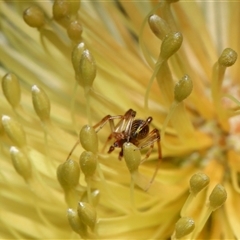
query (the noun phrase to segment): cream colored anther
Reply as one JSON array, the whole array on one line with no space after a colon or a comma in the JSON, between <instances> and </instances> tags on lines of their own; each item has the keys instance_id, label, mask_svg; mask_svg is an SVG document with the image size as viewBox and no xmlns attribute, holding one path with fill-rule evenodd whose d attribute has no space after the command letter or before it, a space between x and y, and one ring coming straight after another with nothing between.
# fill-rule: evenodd
<instances>
[{"instance_id":1,"label":"cream colored anther","mask_svg":"<svg viewBox=\"0 0 240 240\"><path fill-rule=\"evenodd\" d=\"M11 117L4 115L2 117L2 125L4 129L5 133L6 133L13 143L19 147L24 147L26 144L26 136L24 131L22 127L18 122L14 120Z\"/></svg>"},{"instance_id":2,"label":"cream colored anther","mask_svg":"<svg viewBox=\"0 0 240 240\"><path fill-rule=\"evenodd\" d=\"M20 175L27 181L31 176L31 166L27 156L22 151L17 148L13 146L10 149L10 154L13 165L15 169L18 173Z\"/></svg>"},{"instance_id":3,"label":"cream colored anther","mask_svg":"<svg viewBox=\"0 0 240 240\"><path fill-rule=\"evenodd\" d=\"M19 82L17 77L12 73L7 73L2 79L2 87L3 93L10 105L14 108L18 106L20 102L21 96L21 92Z\"/></svg>"},{"instance_id":4,"label":"cream colored anther","mask_svg":"<svg viewBox=\"0 0 240 240\"><path fill-rule=\"evenodd\" d=\"M35 111L42 122L43 121L48 121L50 117L50 101L48 97L42 88L41 88L36 85L35 85L33 86L32 87L32 101Z\"/></svg>"}]
</instances>

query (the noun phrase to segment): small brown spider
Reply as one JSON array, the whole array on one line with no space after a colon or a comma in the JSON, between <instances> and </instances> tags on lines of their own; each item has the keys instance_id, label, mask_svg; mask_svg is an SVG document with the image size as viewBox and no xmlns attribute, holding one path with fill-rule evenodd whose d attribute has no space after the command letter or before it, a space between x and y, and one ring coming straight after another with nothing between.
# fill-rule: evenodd
<instances>
[{"instance_id":1,"label":"small brown spider","mask_svg":"<svg viewBox=\"0 0 240 240\"><path fill-rule=\"evenodd\" d=\"M158 147L158 159L161 160L162 158L160 142L160 137L159 130L154 129L149 133L149 125L152 121L152 117L149 117L145 120L139 119L135 119L136 111L129 109L124 115L120 115L114 116L108 115L103 118L100 122L93 126L93 127L97 133L108 121L111 129L111 133L107 139L103 149L104 149L111 140L115 139L114 143L109 147L108 153L111 153L116 148L121 148L119 155L119 160L121 160L123 153L123 145L125 142L129 142L135 145L138 149L142 149L146 147L151 146L147 152L145 157L142 162L146 160L150 155L154 146L155 141ZM115 125L113 121L120 118L120 121Z\"/></svg>"}]
</instances>

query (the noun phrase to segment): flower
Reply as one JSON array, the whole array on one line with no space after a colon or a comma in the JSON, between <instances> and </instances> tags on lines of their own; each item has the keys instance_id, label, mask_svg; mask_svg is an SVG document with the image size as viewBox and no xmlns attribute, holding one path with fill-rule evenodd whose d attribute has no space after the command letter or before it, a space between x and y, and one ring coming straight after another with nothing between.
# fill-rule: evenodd
<instances>
[{"instance_id":1,"label":"flower","mask_svg":"<svg viewBox=\"0 0 240 240\"><path fill-rule=\"evenodd\" d=\"M111 1L103 2L57 0L53 2L47 1L16 2L4 1L0 2L1 20L0 53L2 85L1 106L1 194L1 238L49 238L158 239L180 239L186 236L190 239L224 239L239 238L239 185L238 181L239 163L239 89L237 76L238 28L237 24L239 3L230 1L218 3L208 2L147 1L141 2ZM108 115L114 116L116 121L129 109L134 109L141 120L147 117L153 128L161 130L161 149L157 147L158 137L156 129L140 152L138 142L124 144L124 160L119 161L117 149L108 155L100 151L107 139L111 131L101 119L109 119ZM140 161L144 154L150 157L144 162ZM151 153L153 140L155 145Z\"/></svg>"}]
</instances>

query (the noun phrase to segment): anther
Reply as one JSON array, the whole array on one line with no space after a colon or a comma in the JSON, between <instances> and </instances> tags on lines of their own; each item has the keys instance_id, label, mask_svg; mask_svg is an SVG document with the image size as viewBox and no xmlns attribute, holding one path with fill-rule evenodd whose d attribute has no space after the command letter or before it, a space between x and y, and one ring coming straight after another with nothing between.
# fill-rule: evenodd
<instances>
[{"instance_id":1,"label":"anther","mask_svg":"<svg viewBox=\"0 0 240 240\"><path fill-rule=\"evenodd\" d=\"M67 210L67 215L68 221L73 231L74 231L80 235L81 237L85 238L87 235L87 227L80 219L77 212L71 208Z\"/></svg>"},{"instance_id":2,"label":"anther","mask_svg":"<svg viewBox=\"0 0 240 240\"><path fill-rule=\"evenodd\" d=\"M91 177L95 172L97 165L97 155L93 153L88 151L84 151L81 155L79 161L81 169L85 176L86 177Z\"/></svg>"},{"instance_id":3,"label":"anther","mask_svg":"<svg viewBox=\"0 0 240 240\"><path fill-rule=\"evenodd\" d=\"M77 44L74 48L72 52L72 61L73 67L75 71L76 79L79 74L79 66L80 62L83 52L86 48L85 43L83 42L81 42Z\"/></svg>"},{"instance_id":4,"label":"anther","mask_svg":"<svg viewBox=\"0 0 240 240\"><path fill-rule=\"evenodd\" d=\"M187 75L186 75L176 83L174 90L174 97L175 101L180 102L181 102L191 94L193 86L191 78Z\"/></svg>"},{"instance_id":5,"label":"anther","mask_svg":"<svg viewBox=\"0 0 240 240\"><path fill-rule=\"evenodd\" d=\"M35 111L40 119L42 120L40 121L45 121L49 120L50 116L50 102L48 97L44 91L44 90L37 86L35 84L32 88L32 100Z\"/></svg>"},{"instance_id":6,"label":"anther","mask_svg":"<svg viewBox=\"0 0 240 240\"><path fill-rule=\"evenodd\" d=\"M2 87L3 93L10 105L14 108L18 106L20 102L21 94L21 92L19 82L17 77L12 73L7 73L2 79Z\"/></svg>"},{"instance_id":7,"label":"anther","mask_svg":"<svg viewBox=\"0 0 240 240\"><path fill-rule=\"evenodd\" d=\"M154 14L150 16L148 20L149 25L152 31L155 35L155 36L161 40L170 32L170 29L166 21L159 17L158 15Z\"/></svg>"},{"instance_id":8,"label":"anther","mask_svg":"<svg viewBox=\"0 0 240 240\"><path fill-rule=\"evenodd\" d=\"M131 173L137 170L140 164L141 160L141 155L140 151L134 144L130 143L124 143L123 148L123 155L127 166L130 172Z\"/></svg>"},{"instance_id":9,"label":"anther","mask_svg":"<svg viewBox=\"0 0 240 240\"><path fill-rule=\"evenodd\" d=\"M14 144L18 146L19 147L24 147L26 144L26 136L24 131L21 125L10 117L5 115L3 115L2 118L2 124L5 132Z\"/></svg>"},{"instance_id":10,"label":"anther","mask_svg":"<svg viewBox=\"0 0 240 240\"><path fill-rule=\"evenodd\" d=\"M191 193L196 196L196 195L206 187L207 187L210 181L209 177L206 174L202 173L197 173L193 175L190 180L190 193Z\"/></svg>"},{"instance_id":11,"label":"anther","mask_svg":"<svg viewBox=\"0 0 240 240\"><path fill-rule=\"evenodd\" d=\"M219 59L218 58L218 63L223 66L227 67L231 66L236 62L237 58L237 53L233 50L230 48L226 48L222 53Z\"/></svg>"},{"instance_id":12,"label":"anther","mask_svg":"<svg viewBox=\"0 0 240 240\"><path fill-rule=\"evenodd\" d=\"M98 149L98 138L97 133L96 133L94 128L88 125L85 125L81 130L79 136L80 142L83 148L87 151L94 152L92 153L97 153Z\"/></svg>"},{"instance_id":13,"label":"anther","mask_svg":"<svg viewBox=\"0 0 240 240\"><path fill-rule=\"evenodd\" d=\"M161 45L160 57L161 57L166 60L171 57L174 53L178 51L181 46L183 39L182 34L179 32L171 32L167 34L163 40L162 44Z\"/></svg>"},{"instance_id":14,"label":"anther","mask_svg":"<svg viewBox=\"0 0 240 240\"><path fill-rule=\"evenodd\" d=\"M31 166L29 160L25 154L17 148L13 146L13 147L10 148L10 154L12 161L13 165L15 169L18 173L18 174L22 176L25 180L26 182L31 176Z\"/></svg>"},{"instance_id":15,"label":"anther","mask_svg":"<svg viewBox=\"0 0 240 240\"><path fill-rule=\"evenodd\" d=\"M57 177L60 184L64 190L67 190L72 189L77 186L79 182L80 172L79 166L78 163L70 159L69 159L64 162L64 163L59 165L57 171Z\"/></svg>"},{"instance_id":16,"label":"anther","mask_svg":"<svg viewBox=\"0 0 240 240\"><path fill-rule=\"evenodd\" d=\"M27 25L31 26L29 27L37 28L39 29L40 28L45 24L45 20L43 11L38 7L36 6L32 6L28 8L23 12L23 18Z\"/></svg>"},{"instance_id":17,"label":"anther","mask_svg":"<svg viewBox=\"0 0 240 240\"><path fill-rule=\"evenodd\" d=\"M60 20L65 18L69 18L70 10L70 5L68 1L64 0L55 0L53 6L52 10L53 16L55 20Z\"/></svg>"},{"instance_id":18,"label":"anther","mask_svg":"<svg viewBox=\"0 0 240 240\"><path fill-rule=\"evenodd\" d=\"M83 28L81 23L80 22L76 20L77 21L72 21L67 28L67 32L69 37L72 41L79 42L80 42L82 38L81 34L82 35Z\"/></svg>"},{"instance_id":19,"label":"anther","mask_svg":"<svg viewBox=\"0 0 240 240\"><path fill-rule=\"evenodd\" d=\"M95 224L96 226L97 219L97 215L95 210L93 206L92 207L89 203L83 202L79 202L78 205L77 212L78 210L78 215L82 222L88 226L89 226L91 230L94 230Z\"/></svg>"},{"instance_id":20,"label":"anther","mask_svg":"<svg viewBox=\"0 0 240 240\"><path fill-rule=\"evenodd\" d=\"M217 184L210 195L209 198L210 205L213 210L213 211L222 206L226 200L227 198L227 193L225 189L221 184Z\"/></svg>"},{"instance_id":21,"label":"anther","mask_svg":"<svg viewBox=\"0 0 240 240\"><path fill-rule=\"evenodd\" d=\"M96 72L97 70L95 61L93 56L89 50L87 49L83 51L82 54L79 64L79 72L78 70L79 75L77 80L80 85L85 88L90 88L96 76Z\"/></svg>"},{"instance_id":22,"label":"anther","mask_svg":"<svg viewBox=\"0 0 240 240\"><path fill-rule=\"evenodd\" d=\"M184 217L180 218L177 222L175 226L175 233L176 239L179 239L184 237L189 234L193 231L195 227L195 223L193 219L189 217Z\"/></svg>"}]
</instances>

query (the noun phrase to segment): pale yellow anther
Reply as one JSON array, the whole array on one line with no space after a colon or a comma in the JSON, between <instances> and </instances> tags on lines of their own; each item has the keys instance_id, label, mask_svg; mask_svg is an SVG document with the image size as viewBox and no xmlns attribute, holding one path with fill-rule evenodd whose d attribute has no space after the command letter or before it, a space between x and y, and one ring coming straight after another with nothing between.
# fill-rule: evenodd
<instances>
[{"instance_id":1,"label":"pale yellow anther","mask_svg":"<svg viewBox=\"0 0 240 240\"><path fill-rule=\"evenodd\" d=\"M163 40L161 47L160 56L161 58L166 60L170 57L176 52L178 51L178 50L181 46L183 39L183 37L181 33L179 32L171 32L167 34Z\"/></svg>"},{"instance_id":2,"label":"pale yellow anther","mask_svg":"<svg viewBox=\"0 0 240 240\"><path fill-rule=\"evenodd\" d=\"M217 184L210 195L209 198L210 205L213 210L213 211L222 206L226 200L227 198L227 193L225 189L221 184Z\"/></svg>"},{"instance_id":3,"label":"pale yellow anther","mask_svg":"<svg viewBox=\"0 0 240 240\"><path fill-rule=\"evenodd\" d=\"M91 153L93 152L85 151L81 154L79 161L80 165L82 171L86 177L91 177L95 172L97 165L97 154Z\"/></svg>"},{"instance_id":4,"label":"pale yellow anther","mask_svg":"<svg viewBox=\"0 0 240 240\"><path fill-rule=\"evenodd\" d=\"M79 136L80 142L83 148L87 151L94 152L92 153L97 153L98 149L98 138L97 133L96 133L94 128L88 125L84 125L86 126L83 126L80 132Z\"/></svg>"},{"instance_id":5,"label":"pale yellow anther","mask_svg":"<svg viewBox=\"0 0 240 240\"><path fill-rule=\"evenodd\" d=\"M53 16L55 20L61 20L61 19L70 17L69 15L71 10L69 1L65 0L55 0L53 6L52 10Z\"/></svg>"},{"instance_id":6,"label":"pale yellow anther","mask_svg":"<svg viewBox=\"0 0 240 240\"><path fill-rule=\"evenodd\" d=\"M208 186L208 185L210 181L209 177L206 174L202 173L197 173L193 175L190 180L190 193L194 194L195 195L196 195L207 186Z\"/></svg>"},{"instance_id":7,"label":"pale yellow anther","mask_svg":"<svg viewBox=\"0 0 240 240\"><path fill-rule=\"evenodd\" d=\"M80 62L83 52L86 48L85 43L83 42L81 42L77 44L74 48L72 52L72 64L75 71L76 78L76 80L78 75L79 70L79 66Z\"/></svg>"},{"instance_id":8,"label":"pale yellow anther","mask_svg":"<svg viewBox=\"0 0 240 240\"><path fill-rule=\"evenodd\" d=\"M177 221L177 222L175 226L175 229L176 239L184 238L183 237L189 234L193 231L195 227L195 223L193 219L189 217L183 217L181 218Z\"/></svg>"},{"instance_id":9,"label":"pale yellow anther","mask_svg":"<svg viewBox=\"0 0 240 240\"><path fill-rule=\"evenodd\" d=\"M31 176L31 166L28 157L20 150L15 147L11 147L10 150L10 154L13 165L15 169L18 173L20 175L26 180L28 180Z\"/></svg>"},{"instance_id":10,"label":"pale yellow anther","mask_svg":"<svg viewBox=\"0 0 240 240\"><path fill-rule=\"evenodd\" d=\"M5 132L14 144L18 146L19 147L24 147L26 144L26 136L24 131L22 127L18 122L14 120L11 117L4 115L2 117L2 124Z\"/></svg>"},{"instance_id":11,"label":"pale yellow anther","mask_svg":"<svg viewBox=\"0 0 240 240\"><path fill-rule=\"evenodd\" d=\"M50 116L50 102L48 97L42 88L39 87L35 85L33 86L32 87L32 100L35 111L40 119L42 120L40 121L45 121L49 120Z\"/></svg>"},{"instance_id":12,"label":"pale yellow anther","mask_svg":"<svg viewBox=\"0 0 240 240\"><path fill-rule=\"evenodd\" d=\"M155 35L157 37L162 40L170 31L170 29L166 21L159 17L158 15L154 14L150 16L148 20L149 25L152 31Z\"/></svg>"},{"instance_id":13,"label":"pale yellow anther","mask_svg":"<svg viewBox=\"0 0 240 240\"><path fill-rule=\"evenodd\" d=\"M79 217L83 223L90 227L93 230L97 221L97 215L94 207L88 203L84 202L80 202L78 203L78 207L77 209Z\"/></svg>"},{"instance_id":14,"label":"pale yellow anther","mask_svg":"<svg viewBox=\"0 0 240 240\"><path fill-rule=\"evenodd\" d=\"M237 58L237 56L238 56L236 52L230 48L226 48L222 53L219 59L218 58L218 63L223 66L227 67L231 66L236 62Z\"/></svg>"},{"instance_id":15,"label":"pale yellow anther","mask_svg":"<svg viewBox=\"0 0 240 240\"><path fill-rule=\"evenodd\" d=\"M21 96L21 92L18 78L12 73L7 73L2 79L2 87L3 93L10 105L14 108L18 106L20 102Z\"/></svg>"},{"instance_id":16,"label":"pale yellow anther","mask_svg":"<svg viewBox=\"0 0 240 240\"><path fill-rule=\"evenodd\" d=\"M58 166L57 173L57 177L59 182L65 191L66 190L71 189L77 186L79 182L80 173L80 169L78 163L70 159L68 159L68 160Z\"/></svg>"},{"instance_id":17,"label":"pale yellow anther","mask_svg":"<svg viewBox=\"0 0 240 240\"><path fill-rule=\"evenodd\" d=\"M72 21L67 28L67 32L69 37L72 41L79 42L82 38L82 32L83 30L82 25L79 21L75 20L77 21Z\"/></svg>"},{"instance_id":18,"label":"pale yellow anther","mask_svg":"<svg viewBox=\"0 0 240 240\"><path fill-rule=\"evenodd\" d=\"M137 170L140 164L141 160L141 155L140 151L134 144L130 143L124 143L123 148L123 155L127 166L130 172L133 172Z\"/></svg>"},{"instance_id":19,"label":"pale yellow anther","mask_svg":"<svg viewBox=\"0 0 240 240\"><path fill-rule=\"evenodd\" d=\"M190 95L192 91L193 86L191 78L187 75L186 75L176 83L174 90L174 97L175 101L180 102L182 101Z\"/></svg>"},{"instance_id":20,"label":"pale yellow anther","mask_svg":"<svg viewBox=\"0 0 240 240\"><path fill-rule=\"evenodd\" d=\"M74 210L70 208L70 209L67 210L67 215L68 221L73 231L74 231L79 234L80 234L81 237L86 237L87 235L87 225L84 224L80 219L78 215L77 211Z\"/></svg>"},{"instance_id":21,"label":"pale yellow anther","mask_svg":"<svg viewBox=\"0 0 240 240\"><path fill-rule=\"evenodd\" d=\"M96 76L97 69L95 61L93 56L89 50L87 49L83 51L82 54L79 64L78 74L77 79L78 82L82 87L87 88L91 87L94 80Z\"/></svg>"},{"instance_id":22,"label":"pale yellow anther","mask_svg":"<svg viewBox=\"0 0 240 240\"><path fill-rule=\"evenodd\" d=\"M32 6L28 8L23 12L23 18L26 23L31 27L37 28L41 28L45 23L45 19L43 11L38 7L36 6Z\"/></svg>"}]
</instances>

